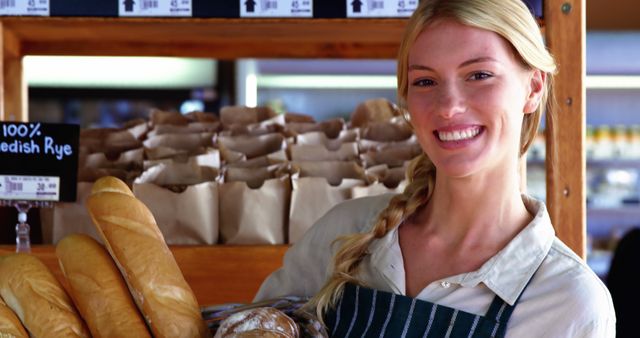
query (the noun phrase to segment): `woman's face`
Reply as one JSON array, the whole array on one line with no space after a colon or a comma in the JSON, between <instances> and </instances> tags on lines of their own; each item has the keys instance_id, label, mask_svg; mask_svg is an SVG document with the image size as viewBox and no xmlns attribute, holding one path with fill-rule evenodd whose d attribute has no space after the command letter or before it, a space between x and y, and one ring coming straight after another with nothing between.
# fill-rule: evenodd
<instances>
[{"instance_id":1,"label":"woman's face","mask_svg":"<svg viewBox=\"0 0 640 338\"><path fill-rule=\"evenodd\" d=\"M408 60L408 82L407 104L414 130L423 149L434 163L440 174L456 177L464 177L485 170L500 168L512 168L518 157L523 114L535 111L542 91L543 79L540 71L527 70L515 56L508 42L493 32L464 25L452 20L438 20L426 27L420 34L410 50Z\"/></svg>"}]
</instances>

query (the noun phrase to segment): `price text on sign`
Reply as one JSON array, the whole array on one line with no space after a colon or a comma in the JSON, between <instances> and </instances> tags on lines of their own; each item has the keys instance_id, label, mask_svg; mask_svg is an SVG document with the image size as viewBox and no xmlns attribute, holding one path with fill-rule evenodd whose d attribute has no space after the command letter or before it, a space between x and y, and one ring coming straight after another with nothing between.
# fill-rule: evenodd
<instances>
[{"instance_id":1,"label":"price text on sign","mask_svg":"<svg viewBox=\"0 0 640 338\"><path fill-rule=\"evenodd\" d=\"M50 9L49 0L0 0L0 15L5 16L50 16Z\"/></svg>"},{"instance_id":2,"label":"price text on sign","mask_svg":"<svg viewBox=\"0 0 640 338\"><path fill-rule=\"evenodd\" d=\"M5 177L0 182L4 187L0 187L0 199L50 200L75 201L78 164L78 149L79 129L78 125L41 123L14 123L0 122L0 177ZM38 189L44 187L48 189Z\"/></svg>"},{"instance_id":3,"label":"price text on sign","mask_svg":"<svg viewBox=\"0 0 640 338\"><path fill-rule=\"evenodd\" d=\"M369 17L409 17L415 10L418 4L418 0L345 0L347 7L347 17L352 18L356 18L360 17L364 18Z\"/></svg>"},{"instance_id":4,"label":"price text on sign","mask_svg":"<svg viewBox=\"0 0 640 338\"><path fill-rule=\"evenodd\" d=\"M0 196L6 200L35 200L58 201L59 199L60 185L60 177L32 176L0 175Z\"/></svg>"},{"instance_id":5,"label":"price text on sign","mask_svg":"<svg viewBox=\"0 0 640 338\"><path fill-rule=\"evenodd\" d=\"M119 0L119 17L155 17L159 16L164 17L191 17L193 12L192 7L192 0Z\"/></svg>"},{"instance_id":6,"label":"price text on sign","mask_svg":"<svg viewBox=\"0 0 640 338\"><path fill-rule=\"evenodd\" d=\"M313 17L313 0L240 0L240 17Z\"/></svg>"}]
</instances>

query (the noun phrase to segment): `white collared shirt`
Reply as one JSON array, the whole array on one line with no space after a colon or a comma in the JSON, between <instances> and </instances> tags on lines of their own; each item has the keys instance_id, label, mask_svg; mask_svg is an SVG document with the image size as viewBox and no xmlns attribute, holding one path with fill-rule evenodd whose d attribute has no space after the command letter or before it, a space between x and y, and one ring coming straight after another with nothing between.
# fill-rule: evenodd
<instances>
[{"instance_id":1,"label":"white collared shirt","mask_svg":"<svg viewBox=\"0 0 640 338\"><path fill-rule=\"evenodd\" d=\"M509 304L513 304L522 291L526 288L507 326L507 337L615 337L615 315L610 295L606 287L584 262L556 237L544 203L523 195L526 207L535 217L509 244L475 271L448 277L430 284L421 291L416 298L484 316L496 294ZM284 295L311 296L318 292L328 278L337 246L330 245L334 239L341 235L369 230L374 223L379 212L384 209L393 195L384 195L348 201L334 208L319 220L285 255L283 267L272 274L262 285L256 297L256 301ZM382 238L372 243L369 248L370 254L361 263L358 278L369 287L405 295L405 276L403 260L398 240L398 232L397 227Z\"/></svg>"}]
</instances>

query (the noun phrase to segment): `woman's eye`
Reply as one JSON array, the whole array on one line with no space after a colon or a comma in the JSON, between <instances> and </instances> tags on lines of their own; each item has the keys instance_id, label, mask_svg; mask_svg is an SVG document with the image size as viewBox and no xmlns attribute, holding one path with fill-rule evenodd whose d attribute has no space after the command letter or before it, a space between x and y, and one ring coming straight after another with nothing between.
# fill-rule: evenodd
<instances>
[{"instance_id":1,"label":"woman's eye","mask_svg":"<svg viewBox=\"0 0 640 338\"><path fill-rule=\"evenodd\" d=\"M470 78L472 80L483 80L492 77L492 74L491 74L487 72L475 72L477 73L473 73Z\"/></svg>"},{"instance_id":2,"label":"woman's eye","mask_svg":"<svg viewBox=\"0 0 640 338\"><path fill-rule=\"evenodd\" d=\"M431 86L435 84L435 82L429 79L417 79L419 80L415 80L412 84L414 86L420 87L424 87Z\"/></svg>"}]
</instances>

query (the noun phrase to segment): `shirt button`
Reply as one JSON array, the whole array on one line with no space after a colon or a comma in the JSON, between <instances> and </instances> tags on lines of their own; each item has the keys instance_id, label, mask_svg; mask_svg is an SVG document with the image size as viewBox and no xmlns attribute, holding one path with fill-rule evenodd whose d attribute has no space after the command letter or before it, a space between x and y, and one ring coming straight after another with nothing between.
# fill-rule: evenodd
<instances>
[{"instance_id":1,"label":"shirt button","mask_svg":"<svg viewBox=\"0 0 640 338\"><path fill-rule=\"evenodd\" d=\"M450 287L450 282L446 281L443 281L440 283L443 288L445 288L445 289Z\"/></svg>"}]
</instances>

